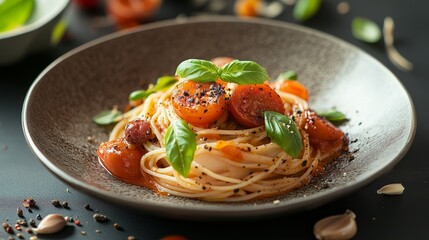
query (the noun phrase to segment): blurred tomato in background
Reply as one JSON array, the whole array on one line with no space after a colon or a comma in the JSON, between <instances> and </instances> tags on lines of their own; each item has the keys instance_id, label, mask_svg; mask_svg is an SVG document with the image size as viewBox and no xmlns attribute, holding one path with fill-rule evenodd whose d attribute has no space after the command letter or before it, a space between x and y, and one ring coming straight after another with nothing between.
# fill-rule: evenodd
<instances>
[{"instance_id":1,"label":"blurred tomato in background","mask_svg":"<svg viewBox=\"0 0 429 240\"><path fill-rule=\"evenodd\" d=\"M107 0L107 11L109 15L117 24L120 29L136 26L143 22L150 20L158 11L162 3L162 0Z\"/></svg>"},{"instance_id":2,"label":"blurred tomato in background","mask_svg":"<svg viewBox=\"0 0 429 240\"><path fill-rule=\"evenodd\" d=\"M72 0L76 3L75 4L84 9L92 9L96 7L97 7L100 2L100 0Z\"/></svg>"}]
</instances>

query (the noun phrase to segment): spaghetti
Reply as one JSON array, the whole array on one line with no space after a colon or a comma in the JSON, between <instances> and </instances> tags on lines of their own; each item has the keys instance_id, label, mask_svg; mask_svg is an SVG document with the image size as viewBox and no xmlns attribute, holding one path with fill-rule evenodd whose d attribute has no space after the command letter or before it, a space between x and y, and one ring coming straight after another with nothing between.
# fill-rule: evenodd
<instances>
[{"instance_id":1,"label":"spaghetti","mask_svg":"<svg viewBox=\"0 0 429 240\"><path fill-rule=\"evenodd\" d=\"M346 137L341 131L310 110L306 100L294 94L281 90L284 81L278 81L269 85L278 94L284 109L281 113L292 119L298 130L301 137L302 147L297 157L293 157L287 153L268 136L265 126L243 127L232 115L229 111L224 111L216 120L208 126L200 126L192 124L188 124L196 136L196 148L189 172L186 177L179 173L169 162L165 142L165 135L168 128L174 121L182 118L174 105L176 90L187 80L179 80L169 88L153 93L146 98L143 103L122 115L122 120L116 124L109 136L109 142L114 142L126 138L126 130L127 124L136 119L143 119L150 127L150 139L141 144L145 153L138 159L141 176L146 179L142 185L152 188L158 192L189 198L195 198L208 201L243 201L277 195L288 192L307 183L319 169L340 155L347 146ZM115 153L122 154L112 148L102 144L98 152L101 162L112 174L123 179L127 176L118 176L109 165L109 154ZM307 129L326 126L341 134L334 138L327 140L323 137L319 138ZM224 85L226 99L230 101L238 85L234 83ZM138 181L127 181L138 184ZM318 125L313 123L323 123Z\"/></svg>"}]
</instances>

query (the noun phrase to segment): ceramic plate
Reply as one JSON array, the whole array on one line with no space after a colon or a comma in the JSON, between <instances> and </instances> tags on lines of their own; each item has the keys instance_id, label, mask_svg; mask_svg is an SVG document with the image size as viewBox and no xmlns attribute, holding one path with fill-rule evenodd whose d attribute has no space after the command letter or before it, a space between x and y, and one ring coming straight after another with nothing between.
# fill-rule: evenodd
<instances>
[{"instance_id":1,"label":"ceramic plate","mask_svg":"<svg viewBox=\"0 0 429 240\"><path fill-rule=\"evenodd\" d=\"M269 216L314 208L360 188L393 168L408 150L415 133L415 112L410 98L397 78L387 69L372 57L352 45L326 34L296 25L281 22L264 20L241 20L230 17L194 18L178 22L174 20L145 25L133 31L113 34L84 45L62 56L41 73L28 92L23 109L23 129L29 145L37 156L48 169L65 182L82 191L113 203L138 209L147 213L177 218L207 219ZM124 183L108 174L98 161L96 151L99 143L108 139L107 131L92 122L92 117L103 110L110 109L113 105L124 106L131 91L143 88L163 74L173 74L179 62L189 58L210 59L217 56L229 56L243 60L253 60L264 66L273 78L287 69L294 69L299 75L299 80L308 87L311 95L310 106L314 109L326 109L334 107L345 113L350 120L341 127L348 135L351 141L350 147L353 157L345 156L323 177L298 190L277 197L243 203L214 203L171 196L160 197L145 188Z\"/></svg>"}]
</instances>

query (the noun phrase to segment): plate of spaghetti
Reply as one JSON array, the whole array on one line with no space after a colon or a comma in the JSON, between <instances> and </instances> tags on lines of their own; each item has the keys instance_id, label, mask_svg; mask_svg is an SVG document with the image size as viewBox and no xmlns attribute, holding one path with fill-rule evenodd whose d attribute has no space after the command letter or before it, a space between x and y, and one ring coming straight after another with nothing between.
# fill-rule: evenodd
<instances>
[{"instance_id":1,"label":"plate of spaghetti","mask_svg":"<svg viewBox=\"0 0 429 240\"><path fill-rule=\"evenodd\" d=\"M87 193L112 202L162 216L181 218L189 217L207 219L230 217L268 216L313 208L358 189L391 169L408 150L415 132L415 114L411 100L399 81L382 65L364 52L340 40L319 32L290 24L261 20L244 20L228 17L192 18L183 22L171 21L150 24L132 31L113 34L84 45L66 54L50 65L38 78L30 89L24 104L23 115L23 128L29 145L47 168L67 183Z\"/></svg>"}]
</instances>

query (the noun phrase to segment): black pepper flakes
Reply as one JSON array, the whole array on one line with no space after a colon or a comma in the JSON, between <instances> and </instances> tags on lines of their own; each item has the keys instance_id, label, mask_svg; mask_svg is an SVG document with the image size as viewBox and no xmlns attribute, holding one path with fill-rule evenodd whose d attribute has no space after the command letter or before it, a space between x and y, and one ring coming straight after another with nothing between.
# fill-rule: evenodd
<instances>
[{"instance_id":1,"label":"black pepper flakes","mask_svg":"<svg viewBox=\"0 0 429 240\"><path fill-rule=\"evenodd\" d=\"M63 201L65 202L62 202L62 206L66 209L69 209L69 206L67 201Z\"/></svg>"},{"instance_id":2,"label":"black pepper flakes","mask_svg":"<svg viewBox=\"0 0 429 240\"><path fill-rule=\"evenodd\" d=\"M37 214L36 217L37 220L41 220L42 218L40 214Z\"/></svg>"},{"instance_id":3,"label":"black pepper flakes","mask_svg":"<svg viewBox=\"0 0 429 240\"><path fill-rule=\"evenodd\" d=\"M307 160L304 160L302 163L302 167L305 167L307 164Z\"/></svg>"},{"instance_id":4,"label":"black pepper flakes","mask_svg":"<svg viewBox=\"0 0 429 240\"><path fill-rule=\"evenodd\" d=\"M36 221L33 219L29 219L29 225L32 227L36 227Z\"/></svg>"},{"instance_id":5,"label":"black pepper flakes","mask_svg":"<svg viewBox=\"0 0 429 240\"><path fill-rule=\"evenodd\" d=\"M8 223L4 222L3 221L2 226L5 230L9 225Z\"/></svg>"},{"instance_id":6,"label":"black pepper flakes","mask_svg":"<svg viewBox=\"0 0 429 240\"><path fill-rule=\"evenodd\" d=\"M93 215L93 219L98 222L106 222L108 219L108 217L104 215L96 213L96 214Z\"/></svg>"},{"instance_id":7,"label":"black pepper flakes","mask_svg":"<svg viewBox=\"0 0 429 240\"><path fill-rule=\"evenodd\" d=\"M21 226L25 226L24 227L28 226L27 221L24 219L20 219L15 222Z\"/></svg>"},{"instance_id":8,"label":"black pepper flakes","mask_svg":"<svg viewBox=\"0 0 429 240\"><path fill-rule=\"evenodd\" d=\"M17 211L17 213L18 217L23 218L24 216L23 217L23 212L21 208L19 206L16 211Z\"/></svg>"},{"instance_id":9,"label":"black pepper flakes","mask_svg":"<svg viewBox=\"0 0 429 240\"><path fill-rule=\"evenodd\" d=\"M118 230L122 230L122 228L118 223L114 223L113 226L114 228Z\"/></svg>"},{"instance_id":10,"label":"black pepper flakes","mask_svg":"<svg viewBox=\"0 0 429 240\"><path fill-rule=\"evenodd\" d=\"M12 228L13 227L7 226L5 229L6 232L10 234L13 234L14 232Z\"/></svg>"},{"instance_id":11,"label":"black pepper flakes","mask_svg":"<svg viewBox=\"0 0 429 240\"><path fill-rule=\"evenodd\" d=\"M27 198L23 200L23 206L26 208L34 207L36 205L36 201L32 198Z\"/></svg>"},{"instance_id":12,"label":"black pepper flakes","mask_svg":"<svg viewBox=\"0 0 429 240\"><path fill-rule=\"evenodd\" d=\"M87 210L91 210L91 208L89 204L87 203L85 203L84 208Z\"/></svg>"},{"instance_id":13,"label":"black pepper flakes","mask_svg":"<svg viewBox=\"0 0 429 240\"><path fill-rule=\"evenodd\" d=\"M52 201L51 199L51 204L56 207L58 208L62 206L60 203L61 202L57 199L53 199Z\"/></svg>"}]
</instances>

